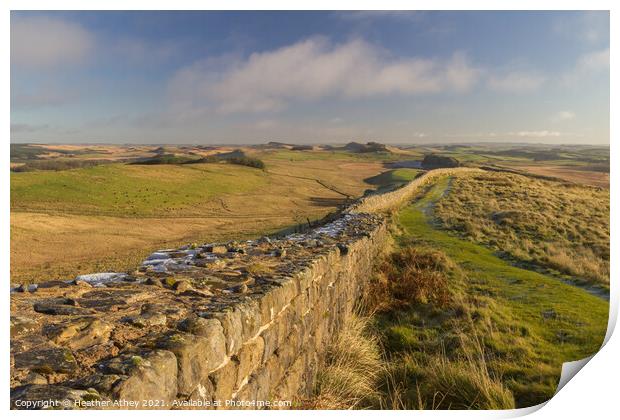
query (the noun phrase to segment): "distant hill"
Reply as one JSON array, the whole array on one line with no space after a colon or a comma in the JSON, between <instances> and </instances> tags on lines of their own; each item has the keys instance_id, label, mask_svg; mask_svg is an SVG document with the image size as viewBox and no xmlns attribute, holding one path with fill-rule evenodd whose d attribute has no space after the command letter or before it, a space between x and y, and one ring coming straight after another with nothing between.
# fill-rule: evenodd
<instances>
[{"instance_id":1,"label":"distant hill","mask_svg":"<svg viewBox=\"0 0 620 420\"><path fill-rule=\"evenodd\" d=\"M425 156L422 162L422 168L425 169L448 168L451 168L460 166L460 162L455 158L447 156L444 156L432 153Z\"/></svg>"},{"instance_id":2,"label":"distant hill","mask_svg":"<svg viewBox=\"0 0 620 420\"><path fill-rule=\"evenodd\" d=\"M287 143L272 141L271 141L266 144L266 147L271 148L278 148L291 149L296 145Z\"/></svg>"},{"instance_id":3,"label":"distant hill","mask_svg":"<svg viewBox=\"0 0 620 420\"><path fill-rule=\"evenodd\" d=\"M291 150L297 151L301 151L314 150L315 148L314 146L310 145L296 145L292 147Z\"/></svg>"},{"instance_id":4,"label":"distant hill","mask_svg":"<svg viewBox=\"0 0 620 420\"><path fill-rule=\"evenodd\" d=\"M344 146L344 150L356 153L384 152L388 152L388 148L383 144L375 142L369 142L365 144L354 142L350 142Z\"/></svg>"}]
</instances>

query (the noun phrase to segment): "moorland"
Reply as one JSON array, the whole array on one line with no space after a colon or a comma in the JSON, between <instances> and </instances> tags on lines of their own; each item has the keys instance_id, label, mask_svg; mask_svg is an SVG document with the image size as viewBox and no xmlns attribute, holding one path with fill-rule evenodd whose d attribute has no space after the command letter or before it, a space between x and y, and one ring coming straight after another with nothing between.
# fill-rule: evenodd
<instances>
[{"instance_id":1,"label":"moorland","mask_svg":"<svg viewBox=\"0 0 620 420\"><path fill-rule=\"evenodd\" d=\"M303 403L310 408L508 408L529 406L548 400L555 391L563 362L590 356L600 347L607 327L609 280L609 147L499 144L388 146L379 143L309 146L272 142L259 145L222 146L170 145L65 145L13 144L11 150L11 284L24 284L52 278L70 278L86 272L131 270L153 250L188 243L250 238L290 231L312 225L361 196L398 189L427 170L444 165L481 168L475 172L439 177L400 208L387 213L392 240L379 262L359 310L328 351L327 364L319 376L315 398Z\"/></svg>"}]
</instances>

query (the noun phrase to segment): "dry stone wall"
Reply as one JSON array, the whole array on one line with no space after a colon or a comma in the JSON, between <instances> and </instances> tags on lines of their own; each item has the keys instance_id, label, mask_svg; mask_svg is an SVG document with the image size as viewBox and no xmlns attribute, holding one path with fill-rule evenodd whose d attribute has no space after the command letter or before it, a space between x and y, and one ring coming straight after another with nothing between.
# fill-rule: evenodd
<instances>
[{"instance_id":1,"label":"dry stone wall","mask_svg":"<svg viewBox=\"0 0 620 420\"><path fill-rule=\"evenodd\" d=\"M281 239L262 238L254 241L211 244L159 251L151 255L135 273L102 273L80 276L72 281L52 281L13 291L11 298L11 398L13 408L47 408L51 399L66 408L206 408L219 403L223 408L262 401L289 400L309 395L326 346L346 321L369 278L375 257L384 245L387 235L385 220L370 214L346 214L333 222L303 234L293 234Z\"/></svg>"},{"instance_id":2,"label":"dry stone wall","mask_svg":"<svg viewBox=\"0 0 620 420\"><path fill-rule=\"evenodd\" d=\"M401 206L423 187L427 185L439 177L455 175L460 173L475 172L480 172L479 168L458 167L460 168L445 168L428 171L399 189L382 194L372 195L363 198L357 203L351 206L349 213L381 213Z\"/></svg>"},{"instance_id":3,"label":"dry stone wall","mask_svg":"<svg viewBox=\"0 0 620 420\"><path fill-rule=\"evenodd\" d=\"M369 279L376 256L380 254L388 237L385 218L375 214L401 204L432 178L467 169L434 170L395 192L364 198L330 223L304 233L291 234L283 238L186 246L178 249L161 250L150 255L134 273L101 273L79 276L70 281L58 280L13 288L11 295L11 405L15 409L32 408L227 408L278 400L291 400L310 395L327 346L345 323Z\"/></svg>"}]
</instances>

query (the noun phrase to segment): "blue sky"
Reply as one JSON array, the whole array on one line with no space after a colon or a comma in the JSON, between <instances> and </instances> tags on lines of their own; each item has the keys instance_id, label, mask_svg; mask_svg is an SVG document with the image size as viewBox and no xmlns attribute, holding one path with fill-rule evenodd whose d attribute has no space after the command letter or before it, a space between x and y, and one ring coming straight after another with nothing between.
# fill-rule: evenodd
<instances>
[{"instance_id":1,"label":"blue sky","mask_svg":"<svg viewBox=\"0 0 620 420\"><path fill-rule=\"evenodd\" d=\"M11 142L120 143L257 143L274 140L302 143L318 143L374 140L395 143L466 142L470 141L609 144L609 14L605 12L143 12L11 12Z\"/></svg>"}]
</instances>

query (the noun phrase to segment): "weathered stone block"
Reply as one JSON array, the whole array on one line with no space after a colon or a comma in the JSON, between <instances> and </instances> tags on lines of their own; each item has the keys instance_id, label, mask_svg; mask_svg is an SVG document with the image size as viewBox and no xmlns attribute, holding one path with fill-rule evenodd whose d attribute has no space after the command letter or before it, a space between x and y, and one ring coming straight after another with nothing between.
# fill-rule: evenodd
<instances>
[{"instance_id":1,"label":"weathered stone block","mask_svg":"<svg viewBox=\"0 0 620 420\"><path fill-rule=\"evenodd\" d=\"M20 334L28 333L33 331L37 329L37 323L29 318L21 316L10 316L10 337L13 338Z\"/></svg>"},{"instance_id":2,"label":"weathered stone block","mask_svg":"<svg viewBox=\"0 0 620 420\"><path fill-rule=\"evenodd\" d=\"M264 339L260 336L244 344L236 357L239 363L237 374L237 379L235 385L235 389L240 388L248 377L252 373L261 365L264 351Z\"/></svg>"},{"instance_id":3,"label":"weathered stone block","mask_svg":"<svg viewBox=\"0 0 620 420\"><path fill-rule=\"evenodd\" d=\"M279 382L284 374L285 369L280 361L280 357L278 353L274 353L267 361L262 369L266 370L270 380L269 391L272 391Z\"/></svg>"},{"instance_id":4,"label":"weathered stone block","mask_svg":"<svg viewBox=\"0 0 620 420\"><path fill-rule=\"evenodd\" d=\"M65 348L47 348L39 349L35 349L25 352L18 353L14 355L14 365L16 369L27 369L39 373L48 374L56 372L59 373L73 373L77 368L77 363L75 358L70 350Z\"/></svg>"},{"instance_id":5,"label":"weathered stone block","mask_svg":"<svg viewBox=\"0 0 620 420\"><path fill-rule=\"evenodd\" d=\"M248 300L238 305L235 309L235 311L239 311L241 318L243 342L250 340L256 336L261 326L262 316L258 304L255 300Z\"/></svg>"},{"instance_id":6,"label":"weathered stone block","mask_svg":"<svg viewBox=\"0 0 620 420\"><path fill-rule=\"evenodd\" d=\"M253 375L248 381L236 394L234 400L243 402L244 401L249 403L257 401L258 385ZM258 407L246 404L238 408L252 409Z\"/></svg>"},{"instance_id":7,"label":"weathered stone block","mask_svg":"<svg viewBox=\"0 0 620 420\"><path fill-rule=\"evenodd\" d=\"M189 395L200 382L204 378L213 370L222 364L226 358L223 340L217 338L213 340L209 338L186 333L178 333L164 337L162 341L157 344L162 348L170 351L175 354L178 364L178 393L182 395Z\"/></svg>"},{"instance_id":8,"label":"weathered stone block","mask_svg":"<svg viewBox=\"0 0 620 420\"><path fill-rule=\"evenodd\" d=\"M193 401L213 401L215 393L215 387L208 377L201 380L201 381L196 387L193 392L189 395L188 400ZM206 406L199 406L199 405L193 408L200 409L205 409L214 408L211 406Z\"/></svg>"},{"instance_id":9,"label":"weathered stone block","mask_svg":"<svg viewBox=\"0 0 620 420\"><path fill-rule=\"evenodd\" d=\"M241 311L231 309L230 310L214 314L214 317L220 321L222 325L226 343L226 352L228 356L230 356L237 353L243 343L243 327L241 317Z\"/></svg>"},{"instance_id":10,"label":"weathered stone block","mask_svg":"<svg viewBox=\"0 0 620 420\"><path fill-rule=\"evenodd\" d=\"M271 381L270 373L267 367L266 366L259 368L252 376L252 380L257 384L256 394L255 399L264 401L270 399L271 389L274 385Z\"/></svg>"},{"instance_id":11,"label":"weathered stone block","mask_svg":"<svg viewBox=\"0 0 620 420\"><path fill-rule=\"evenodd\" d=\"M172 352L164 350L156 350L151 353L143 356L141 361L135 364L128 373L128 378L116 385L113 391L114 398L117 399L133 400L142 402L144 400L162 400L167 403L173 400L177 394L177 374L178 370L176 357ZM158 407L138 407L141 408L160 408Z\"/></svg>"},{"instance_id":12,"label":"weathered stone block","mask_svg":"<svg viewBox=\"0 0 620 420\"><path fill-rule=\"evenodd\" d=\"M235 389L235 385L237 378L238 362L232 358L228 363L219 369L213 372L208 376L214 387L214 391L213 395L215 400L225 401L226 399L230 399Z\"/></svg>"},{"instance_id":13,"label":"weathered stone block","mask_svg":"<svg viewBox=\"0 0 620 420\"><path fill-rule=\"evenodd\" d=\"M187 318L179 323L179 329L188 332L197 336L208 338L211 342L211 346L208 350L217 353L225 353L226 349L224 332L222 324L218 319L212 318L204 318L196 316L192 316Z\"/></svg>"},{"instance_id":14,"label":"weathered stone block","mask_svg":"<svg viewBox=\"0 0 620 420\"><path fill-rule=\"evenodd\" d=\"M113 326L105 322L95 318L82 318L73 320L60 324L48 326L46 329L49 340L58 345L65 345L73 350L82 349L99 344L103 344L108 342Z\"/></svg>"},{"instance_id":15,"label":"weathered stone block","mask_svg":"<svg viewBox=\"0 0 620 420\"><path fill-rule=\"evenodd\" d=\"M287 371L287 373L279 385L275 390L274 394L278 399L285 400L290 400L298 396L298 390L302 389L306 384L303 383L303 376L305 372L305 363L306 361L305 354L300 354Z\"/></svg>"}]
</instances>

